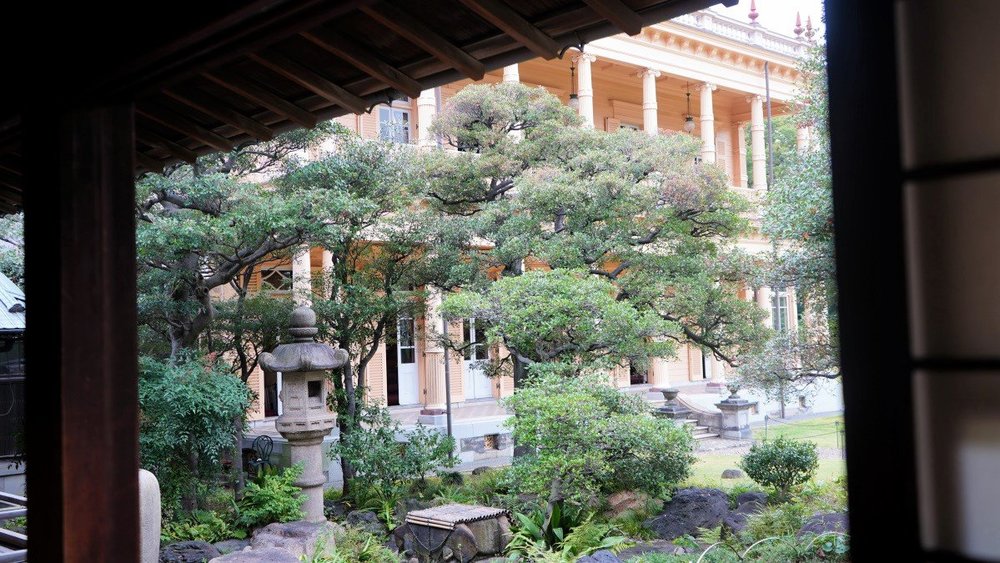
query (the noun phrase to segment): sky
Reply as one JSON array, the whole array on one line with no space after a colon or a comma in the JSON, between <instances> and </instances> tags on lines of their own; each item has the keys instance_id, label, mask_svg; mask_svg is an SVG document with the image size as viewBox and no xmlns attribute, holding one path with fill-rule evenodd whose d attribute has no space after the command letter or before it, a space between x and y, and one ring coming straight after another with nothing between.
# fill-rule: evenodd
<instances>
[{"instance_id":1,"label":"sky","mask_svg":"<svg viewBox=\"0 0 1000 563\"><path fill-rule=\"evenodd\" d=\"M823 5L823 0L756 0L756 6L759 16L757 20L763 27L792 37L796 14L800 11L803 25L805 27L807 16L811 16L814 28L822 31L823 26L821 20ZM745 22L749 22L748 14L750 10L751 0L740 0L736 6L729 8L715 7L711 9L734 19Z\"/></svg>"}]
</instances>

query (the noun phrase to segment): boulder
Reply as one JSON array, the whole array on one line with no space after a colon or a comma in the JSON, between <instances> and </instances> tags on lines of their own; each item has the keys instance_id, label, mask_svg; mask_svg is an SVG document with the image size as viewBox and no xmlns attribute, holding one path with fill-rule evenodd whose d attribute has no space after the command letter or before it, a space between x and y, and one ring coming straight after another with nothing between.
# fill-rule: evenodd
<instances>
[{"instance_id":1,"label":"boulder","mask_svg":"<svg viewBox=\"0 0 1000 563\"><path fill-rule=\"evenodd\" d=\"M610 551L606 550L600 550L590 555L581 557L577 559L577 563L621 563L624 561Z\"/></svg>"},{"instance_id":2,"label":"boulder","mask_svg":"<svg viewBox=\"0 0 1000 563\"><path fill-rule=\"evenodd\" d=\"M505 515L495 518L457 524L445 541L447 531L427 528L427 527L405 523L395 529L392 534L393 547L399 552L409 557L416 557L422 560L467 562L475 558L486 558L502 554L512 537L509 520ZM427 553L424 548L443 545L438 553ZM415 534L422 534L423 543L415 538Z\"/></svg>"},{"instance_id":3,"label":"boulder","mask_svg":"<svg viewBox=\"0 0 1000 563\"><path fill-rule=\"evenodd\" d=\"M627 491L622 491L608 496L608 503L609 507L605 515L609 518L614 518L619 516L626 512L643 510L649 502L649 495L641 492Z\"/></svg>"},{"instance_id":4,"label":"boulder","mask_svg":"<svg viewBox=\"0 0 1000 563\"><path fill-rule=\"evenodd\" d=\"M308 558L315 556L319 540L323 541L321 555L331 555L335 544L334 533L338 530L338 526L327 521L315 523L303 521L285 523L273 523L254 531L250 546L252 551L273 547L284 550L297 558L301 556Z\"/></svg>"},{"instance_id":5,"label":"boulder","mask_svg":"<svg viewBox=\"0 0 1000 563\"><path fill-rule=\"evenodd\" d=\"M653 531L658 538L672 540L686 534L697 536L699 528L713 528L720 525L729 512L728 497L724 492L718 489L691 488L679 490L669 502L665 504L661 512L645 522L646 527Z\"/></svg>"},{"instance_id":6,"label":"boulder","mask_svg":"<svg viewBox=\"0 0 1000 563\"><path fill-rule=\"evenodd\" d=\"M327 519L332 520L340 520L344 519L349 510L343 501L335 500L324 500L324 514Z\"/></svg>"},{"instance_id":7,"label":"boulder","mask_svg":"<svg viewBox=\"0 0 1000 563\"><path fill-rule=\"evenodd\" d=\"M806 534L821 534L827 532L833 532L848 533L849 527L848 513L844 512L834 512L832 513L817 513L812 515L798 531L797 536L802 536Z\"/></svg>"},{"instance_id":8,"label":"boulder","mask_svg":"<svg viewBox=\"0 0 1000 563\"><path fill-rule=\"evenodd\" d=\"M471 473L474 475L480 475L491 472L492 468L488 466L481 466L473 469Z\"/></svg>"},{"instance_id":9,"label":"boulder","mask_svg":"<svg viewBox=\"0 0 1000 563\"><path fill-rule=\"evenodd\" d=\"M722 472L721 479L740 479L745 477L745 473L739 469L726 469Z\"/></svg>"},{"instance_id":10,"label":"boulder","mask_svg":"<svg viewBox=\"0 0 1000 563\"><path fill-rule=\"evenodd\" d=\"M749 491L738 494L736 501L737 506L739 506L749 502L756 502L762 506L766 506L768 498L766 493L757 491Z\"/></svg>"},{"instance_id":11,"label":"boulder","mask_svg":"<svg viewBox=\"0 0 1000 563\"><path fill-rule=\"evenodd\" d=\"M241 551L250 545L250 540L246 539L230 539L213 544L219 551L223 555L237 551Z\"/></svg>"},{"instance_id":12,"label":"boulder","mask_svg":"<svg viewBox=\"0 0 1000 563\"><path fill-rule=\"evenodd\" d=\"M208 542L196 540L197 541L187 541L174 543L163 547L160 551L159 559L160 563L201 563L220 556L221 554L217 548Z\"/></svg>"},{"instance_id":13,"label":"boulder","mask_svg":"<svg viewBox=\"0 0 1000 563\"><path fill-rule=\"evenodd\" d=\"M347 525L354 527L379 536L385 536L388 532L388 527L380 520L375 512L368 510L357 510L347 513L346 520Z\"/></svg>"},{"instance_id":14,"label":"boulder","mask_svg":"<svg viewBox=\"0 0 1000 563\"><path fill-rule=\"evenodd\" d=\"M683 555L688 553L688 550L682 546L679 546L670 541L658 539L646 542L640 542L633 546L623 550L617 555L622 560L627 561L632 558L643 555L650 554Z\"/></svg>"},{"instance_id":15,"label":"boulder","mask_svg":"<svg viewBox=\"0 0 1000 563\"><path fill-rule=\"evenodd\" d=\"M512 538L512 534L509 521L507 517L501 517L467 523L465 524L472 533L475 539L475 544L480 555L493 555L502 553Z\"/></svg>"},{"instance_id":16,"label":"boulder","mask_svg":"<svg viewBox=\"0 0 1000 563\"><path fill-rule=\"evenodd\" d=\"M213 559L208 563L301 563L300 559L283 549L275 547L267 547L258 549L250 549L233 552L223 556Z\"/></svg>"}]
</instances>

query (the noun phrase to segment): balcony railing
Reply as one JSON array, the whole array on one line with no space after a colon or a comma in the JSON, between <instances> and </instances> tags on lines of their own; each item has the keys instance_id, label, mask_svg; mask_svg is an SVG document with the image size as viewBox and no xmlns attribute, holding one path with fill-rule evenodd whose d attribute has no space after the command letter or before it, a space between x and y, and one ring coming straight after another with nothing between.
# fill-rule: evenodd
<instances>
[{"instance_id":1,"label":"balcony railing","mask_svg":"<svg viewBox=\"0 0 1000 563\"><path fill-rule=\"evenodd\" d=\"M785 55L796 57L803 54L808 44L804 41L773 32L760 26L742 22L720 15L708 10L703 10L674 18L671 22L691 27L743 43L755 46Z\"/></svg>"},{"instance_id":2,"label":"balcony railing","mask_svg":"<svg viewBox=\"0 0 1000 563\"><path fill-rule=\"evenodd\" d=\"M27 561L27 538L24 534L0 527L0 563L11 563ZM0 522L6 522L15 518L27 516L26 497L0 492Z\"/></svg>"}]
</instances>

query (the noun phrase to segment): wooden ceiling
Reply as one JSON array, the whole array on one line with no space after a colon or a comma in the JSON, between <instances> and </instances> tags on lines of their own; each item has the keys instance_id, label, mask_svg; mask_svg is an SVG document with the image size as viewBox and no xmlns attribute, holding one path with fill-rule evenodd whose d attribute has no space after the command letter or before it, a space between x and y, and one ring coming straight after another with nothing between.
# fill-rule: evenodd
<instances>
[{"instance_id":1,"label":"wooden ceiling","mask_svg":"<svg viewBox=\"0 0 1000 563\"><path fill-rule=\"evenodd\" d=\"M161 171L166 164L193 160L203 153L232 150L237 145L346 114L367 112L376 105L464 78L478 80L487 71L536 57L559 58L566 49L621 32L636 34L640 28L718 3L733 5L737 0L380 0L340 2L313 0L256 0L240 2L219 0L188 12L133 14L138 19L152 18L160 25L120 28L114 17L90 11L65 15L60 33L68 49L63 59L40 67L25 59L15 63L6 71L13 84L26 85L0 107L0 211L20 210L23 168L19 144L32 115L85 104L131 101L135 103L136 172ZM6 53L25 51L24 40L0 44Z\"/></svg>"}]
</instances>

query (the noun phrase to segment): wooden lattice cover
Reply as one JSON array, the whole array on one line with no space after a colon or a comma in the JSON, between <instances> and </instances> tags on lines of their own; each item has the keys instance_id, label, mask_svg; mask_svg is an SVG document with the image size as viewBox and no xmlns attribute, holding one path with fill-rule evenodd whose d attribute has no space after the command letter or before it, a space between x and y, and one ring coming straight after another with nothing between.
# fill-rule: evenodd
<instances>
[{"instance_id":1,"label":"wooden lattice cover","mask_svg":"<svg viewBox=\"0 0 1000 563\"><path fill-rule=\"evenodd\" d=\"M458 524L486 520L509 514L506 510L497 508L460 504L450 504L441 506L409 512L406 517L406 523L450 530Z\"/></svg>"}]
</instances>

